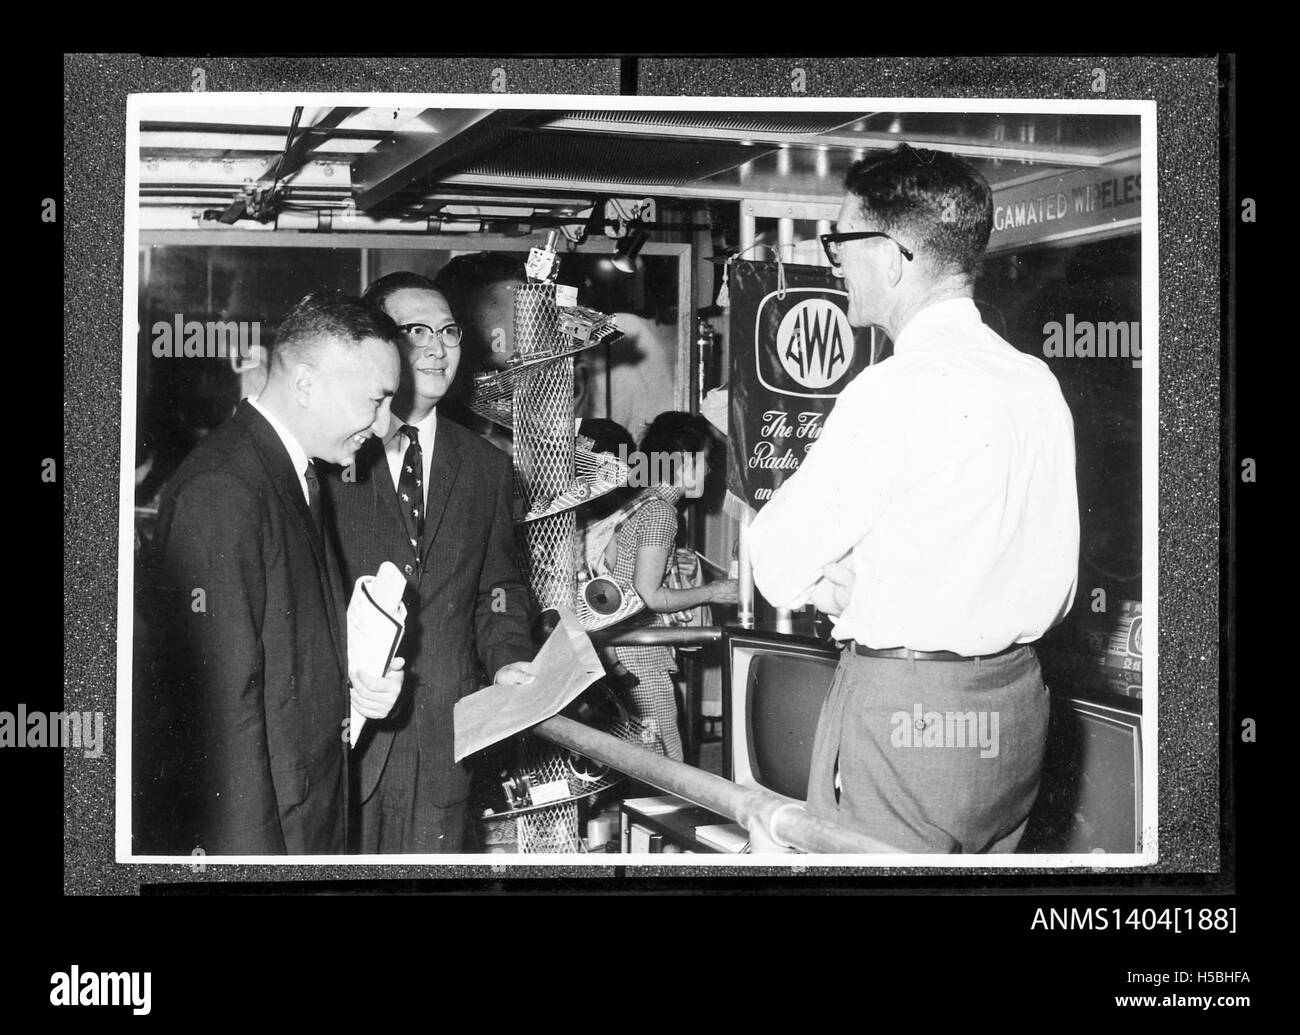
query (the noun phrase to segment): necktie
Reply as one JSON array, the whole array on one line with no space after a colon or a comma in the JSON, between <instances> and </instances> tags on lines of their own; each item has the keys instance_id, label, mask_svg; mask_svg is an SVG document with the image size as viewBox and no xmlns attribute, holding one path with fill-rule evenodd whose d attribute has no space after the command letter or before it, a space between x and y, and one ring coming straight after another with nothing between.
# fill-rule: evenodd
<instances>
[{"instance_id":1,"label":"necktie","mask_svg":"<svg viewBox=\"0 0 1300 1035\"><path fill-rule=\"evenodd\" d=\"M423 529L424 495L422 484L423 465L421 448L418 439L418 431L414 426L404 425L400 431L410 439L402 463L398 485L398 494L404 520L412 548L418 555Z\"/></svg>"},{"instance_id":2,"label":"necktie","mask_svg":"<svg viewBox=\"0 0 1300 1035\"><path fill-rule=\"evenodd\" d=\"M307 484L310 510L318 531L323 533L323 508L320 496L320 484L314 469L314 463L309 460L305 470L305 479Z\"/></svg>"}]
</instances>

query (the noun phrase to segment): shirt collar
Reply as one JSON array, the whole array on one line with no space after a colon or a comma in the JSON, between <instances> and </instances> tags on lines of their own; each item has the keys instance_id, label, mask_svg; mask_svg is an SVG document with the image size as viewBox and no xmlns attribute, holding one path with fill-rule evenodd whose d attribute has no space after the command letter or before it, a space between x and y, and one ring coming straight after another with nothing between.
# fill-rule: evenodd
<instances>
[{"instance_id":1,"label":"shirt collar","mask_svg":"<svg viewBox=\"0 0 1300 1035\"><path fill-rule=\"evenodd\" d=\"M927 306L914 315L899 333L894 343L894 355L899 354L906 351L941 341L946 336L945 332L983 323L978 310L971 297L958 297L943 300Z\"/></svg>"},{"instance_id":2,"label":"shirt collar","mask_svg":"<svg viewBox=\"0 0 1300 1035\"><path fill-rule=\"evenodd\" d=\"M301 482L305 476L305 469L310 459L302 446L293 434L286 426L255 399L250 397L248 401L251 406L266 419L278 436L288 452L291 463Z\"/></svg>"},{"instance_id":3,"label":"shirt collar","mask_svg":"<svg viewBox=\"0 0 1300 1035\"><path fill-rule=\"evenodd\" d=\"M437 417L436 406L424 419L411 425L417 429L420 444L422 449L429 448L434 439ZM386 450L400 436L401 430L409 422L400 420L394 416L391 421L389 431L383 440Z\"/></svg>"}]
</instances>

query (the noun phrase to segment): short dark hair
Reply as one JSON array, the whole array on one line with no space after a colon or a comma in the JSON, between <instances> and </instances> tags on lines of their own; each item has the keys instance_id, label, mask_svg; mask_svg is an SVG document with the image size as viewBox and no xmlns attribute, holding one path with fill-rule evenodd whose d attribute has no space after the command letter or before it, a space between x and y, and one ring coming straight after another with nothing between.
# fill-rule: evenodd
<instances>
[{"instance_id":1,"label":"short dark hair","mask_svg":"<svg viewBox=\"0 0 1300 1035\"><path fill-rule=\"evenodd\" d=\"M434 279L435 289L442 292L455 312L467 303L476 292L497 283L525 280L523 266L517 254L498 252L481 252L454 256L439 270Z\"/></svg>"},{"instance_id":2,"label":"short dark hair","mask_svg":"<svg viewBox=\"0 0 1300 1035\"><path fill-rule=\"evenodd\" d=\"M312 358L319 347L327 342L353 347L368 339L375 338L389 342L400 349L404 339L396 325L386 314L359 299L334 290L310 293L299 301L279 327L273 352L274 361L283 366Z\"/></svg>"},{"instance_id":3,"label":"short dark hair","mask_svg":"<svg viewBox=\"0 0 1300 1035\"><path fill-rule=\"evenodd\" d=\"M710 423L704 416L678 411L667 411L656 416L643 434L640 444L640 451L647 456L657 454L661 457L705 453L712 469L718 467L723 452L721 440Z\"/></svg>"},{"instance_id":4,"label":"short dark hair","mask_svg":"<svg viewBox=\"0 0 1300 1035\"><path fill-rule=\"evenodd\" d=\"M975 276L987 245L993 222L992 191L984 177L968 163L954 154L914 148L903 143L892 150L873 154L852 165L846 177L845 188L858 199L862 214L880 223L879 229L892 234L899 230L909 246L940 270Z\"/></svg>"},{"instance_id":5,"label":"short dark hair","mask_svg":"<svg viewBox=\"0 0 1300 1035\"><path fill-rule=\"evenodd\" d=\"M385 301L392 295L401 290L412 289L429 291L441 295L441 290L428 277L409 271L397 271L381 277L371 283L362 297L363 301L376 308L382 309Z\"/></svg>"},{"instance_id":6,"label":"short dark hair","mask_svg":"<svg viewBox=\"0 0 1300 1035\"><path fill-rule=\"evenodd\" d=\"M578 433L593 440L593 452L617 454L620 446L624 447L627 454L633 452L636 447L635 439L620 423L604 418L582 418L579 424Z\"/></svg>"}]
</instances>

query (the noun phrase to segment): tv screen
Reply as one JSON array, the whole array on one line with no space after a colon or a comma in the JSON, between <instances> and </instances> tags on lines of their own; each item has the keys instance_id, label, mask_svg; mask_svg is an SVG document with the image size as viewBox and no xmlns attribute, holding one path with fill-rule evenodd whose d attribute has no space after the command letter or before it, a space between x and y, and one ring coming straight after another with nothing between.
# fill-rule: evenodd
<instances>
[{"instance_id":1,"label":"tv screen","mask_svg":"<svg viewBox=\"0 0 1300 1035\"><path fill-rule=\"evenodd\" d=\"M756 785L798 800L806 800L813 742L820 710L830 688L840 655L833 643L769 633L733 630L723 637L728 670L725 674L724 720L727 740L727 776L739 784Z\"/></svg>"},{"instance_id":2,"label":"tv screen","mask_svg":"<svg viewBox=\"0 0 1300 1035\"><path fill-rule=\"evenodd\" d=\"M1115 697L1115 705L1054 694L1039 793L1019 850L1026 852L1075 854L1086 853L1133 853L1141 851L1142 829L1141 701Z\"/></svg>"}]
</instances>

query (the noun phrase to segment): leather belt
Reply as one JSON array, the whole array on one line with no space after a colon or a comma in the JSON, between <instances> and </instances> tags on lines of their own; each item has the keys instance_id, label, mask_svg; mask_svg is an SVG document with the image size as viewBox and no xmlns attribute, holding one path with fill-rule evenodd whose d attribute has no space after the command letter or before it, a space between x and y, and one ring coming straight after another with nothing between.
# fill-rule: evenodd
<instances>
[{"instance_id":1,"label":"leather belt","mask_svg":"<svg viewBox=\"0 0 1300 1035\"><path fill-rule=\"evenodd\" d=\"M998 652L977 656L966 656L946 651L922 651L901 647L881 649L867 647L849 640L847 644L860 656L877 658L922 661L963 662L996 658L1028 646L1027 644L1014 644Z\"/></svg>"}]
</instances>

